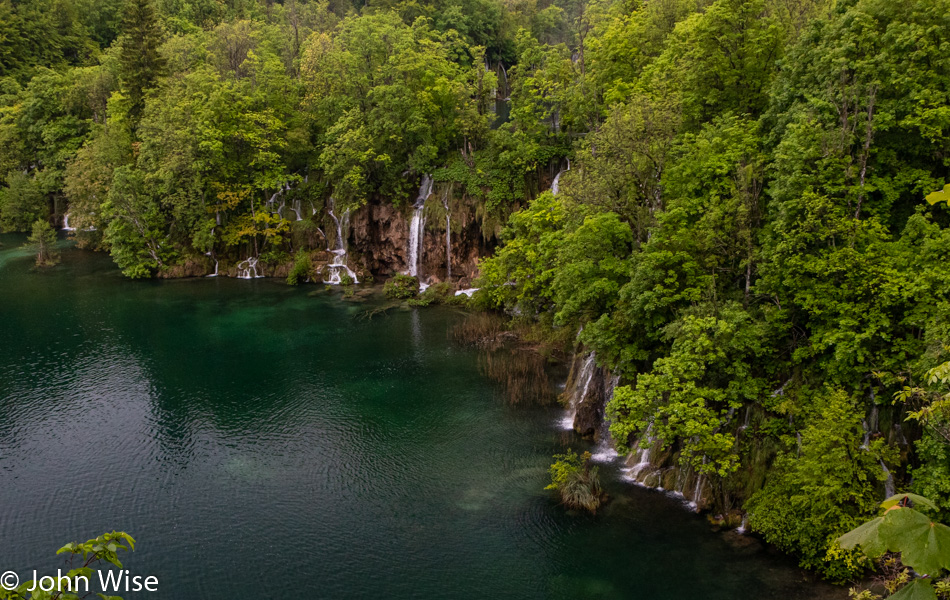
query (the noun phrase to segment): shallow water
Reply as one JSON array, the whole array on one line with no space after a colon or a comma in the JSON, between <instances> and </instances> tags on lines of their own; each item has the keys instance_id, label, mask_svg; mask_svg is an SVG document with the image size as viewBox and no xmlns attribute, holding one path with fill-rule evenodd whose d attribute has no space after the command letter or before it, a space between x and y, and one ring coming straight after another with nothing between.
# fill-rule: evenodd
<instances>
[{"instance_id":1,"label":"shallow water","mask_svg":"<svg viewBox=\"0 0 950 600\"><path fill-rule=\"evenodd\" d=\"M139 549L123 561L133 573L159 577L159 593L124 595L128 598L633 598L644 600L847 597L845 592L809 584L788 559L765 553L755 541L715 533L676 499L614 481L607 484L615 499L596 517L567 513L544 489L552 453L584 445L559 429L560 408L513 406L478 372L476 351L455 346L448 335L461 313L441 308L395 310L364 320L367 305L347 303L315 286L291 288L269 280L209 279L138 283L121 278L106 256L65 248L61 266L35 273L17 235L0 238L0 428L0 570L53 572L61 563L53 554L62 544L119 528L135 535Z\"/></svg>"}]
</instances>

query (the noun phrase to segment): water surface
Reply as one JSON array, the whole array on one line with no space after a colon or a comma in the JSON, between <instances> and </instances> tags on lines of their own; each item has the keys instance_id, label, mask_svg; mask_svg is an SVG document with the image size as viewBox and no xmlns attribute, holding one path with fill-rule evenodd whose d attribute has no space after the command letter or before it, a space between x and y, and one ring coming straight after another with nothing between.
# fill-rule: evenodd
<instances>
[{"instance_id":1,"label":"water surface","mask_svg":"<svg viewBox=\"0 0 950 600\"><path fill-rule=\"evenodd\" d=\"M787 559L764 552L758 543L716 533L674 499L615 481L607 484L615 499L596 517L568 513L544 490L551 454L583 444L558 428L559 407L508 406L499 390L478 372L476 351L453 345L449 333L462 314L441 308L394 310L366 320L367 304L349 303L312 285L294 289L274 281L215 279L134 282L123 279L104 255L66 248L61 266L36 273L18 235L0 238L0 428L0 570L48 571L62 565L52 554L64 543L119 528L135 535L140 548L124 561L131 572L159 577L159 593L125 595L129 598L632 598L643 600L844 598L846 593L809 584Z\"/></svg>"}]
</instances>

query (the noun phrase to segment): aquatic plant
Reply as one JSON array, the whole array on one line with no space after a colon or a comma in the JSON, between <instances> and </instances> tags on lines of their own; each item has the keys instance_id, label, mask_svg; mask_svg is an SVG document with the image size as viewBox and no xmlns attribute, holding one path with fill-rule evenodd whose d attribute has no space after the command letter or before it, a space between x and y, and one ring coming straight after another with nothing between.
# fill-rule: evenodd
<instances>
[{"instance_id":1,"label":"aquatic plant","mask_svg":"<svg viewBox=\"0 0 950 600\"><path fill-rule=\"evenodd\" d=\"M545 489L550 490L557 490L563 504L573 509L583 509L595 513L603 502L606 496L601 487L599 477L598 468L591 465L591 453L585 452L579 456L570 448L567 453L554 455L555 462L550 466L551 482Z\"/></svg>"}]
</instances>

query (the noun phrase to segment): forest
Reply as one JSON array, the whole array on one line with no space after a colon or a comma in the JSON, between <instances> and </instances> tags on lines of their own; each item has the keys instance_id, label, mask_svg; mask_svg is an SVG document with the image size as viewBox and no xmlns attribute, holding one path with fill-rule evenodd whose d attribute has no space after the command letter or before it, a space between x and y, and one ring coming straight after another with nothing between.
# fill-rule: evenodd
<instances>
[{"instance_id":1,"label":"forest","mask_svg":"<svg viewBox=\"0 0 950 600\"><path fill-rule=\"evenodd\" d=\"M710 483L715 512L745 511L750 529L834 582L856 579L869 564L859 550L844 550L837 538L875 515L881 500L899 490L933 499L934 519L950 520L950 272L943 263L950 249L950 114L950 0L368 0L0 0L0 229L29 232L38 221L71 229L81 246L107 251L130 278L176 275L190 260L279 263L328 246L321 215L378 203L409 211L425 176L434 182L435 211L469 207L492 254L480 262L475 305L504 313L543 342L594 355L598 366L620 379L606 410L615 444L627 453L654 442Z\"/></svg>"}]
</instances>

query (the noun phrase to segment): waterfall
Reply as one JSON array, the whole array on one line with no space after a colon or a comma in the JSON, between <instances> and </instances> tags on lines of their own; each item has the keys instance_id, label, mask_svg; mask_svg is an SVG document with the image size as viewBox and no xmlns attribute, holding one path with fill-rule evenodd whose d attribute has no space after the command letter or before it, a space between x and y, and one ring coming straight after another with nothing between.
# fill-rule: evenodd
<instances>
[{"instance_id":1,"label":"waterfall","mask_svg":"<svg viewBox=\"0 0 950 600\"><path fill-rule=\"evenodd\" d=\"M212 251L208 251L204 255L211 257L214 262L215 267L214 269L214 273L207 275L207 277L217 277L219 273L218 271L219 263L217 259L213 255Z\"/></svg>"},{"instance_id":2,"label":"waterfall","mask_svg":"<svg viewBox=\"0 0 950 600\"><path fill-rule=\"evenodd\" d=\"M563 173L570 170L570 161L568 160L567 168L559 171L552 182L550 189L553 195L557 195L559 191L559 181Z\"/></svg>"},{"instance_id":3,"label":"waterfall","mask_svg":"<svg viewBox=\"0 0 950 600\"><path fill-rule=\"evenodd\" d=\"M620 456L615 447L609 430L610 424L606 415L606 406L612 399L614 390L619 382L621 376L613 374L606 383L604 398L604 415L598 435L598 444L591 458L596 462L612 462Z\"/></svg>"},{"instance_id":4,"label":"waterfall","mask_svg":"<svg viewBox=\"0 0 950 600\"><path fill-rule=\"evenodd\" d=\"M454 295L457 296L465 295L470 298L480 289L478 288L467 288L456 291Z\"/></svg>"},{"instance_id":5,"label":"waterfall","mask_svg":"<svg viewBox=\"0 0 950 600\"><path fill-rule=\"evenodd\" d=\"M489 105L489 109L493 114L497 114L497 107L496 107L498 92L497 83L496 79L496 85L492 89L490 95ZM484 67L487 74L490 70L490 69L486 58Z\"/></svg>"},{"instance_id":6,"label":"waterfall","mask_svg":"<svg viewBox=\"0 0 950 600\"><path fill-rule=\"evenodd\" d=\"M419 261L422 251L422 246L424 235L424 205L426 200L432 192L433 182L431 176L427 174L423 176L419 194L414 205L414 211L410 225L409 245L407 253L408 270L408 274L415 277L419 277Z\"/></svg>"},{"instance_id":7,"label":"waterfall","mask_svg":"<svg viewBox=\"0 0 950 600\"><path fill-rule=\"evenodd\" d=\"M580 372L575 382L575 390L579 389L581 390L579 394L575 392L571 396L567 414L561 421L562 427L569 430L574 428L574 423L578 404L583 400L586 395L595 372L595 363L596 357L595 352L590 352L582 367ZM581 386L576 384L583 381Z\"/></svg>"},{"instance_id":8,"label":"waterfall","mask_svg":"<svg viewBox=\"0 0 950 600\"><path fill-rule=\"evenodd\" d=\"M341 219L336 216L334 212L335 208L335 200L331 197L329 201L328 213L335 223L336 229L336 243L334 249L327 249L333 256L331 263L327 266L329 278L324 281L332 285L338 285L342 283L342 275L345 273L352 279L353 283L359 283L356 274L346 265L347 257L347 251L344 242L344 225L348 224L349 216L349 209L345 210Z\"/></svg>"},{"instance_id":9,"label":"waterfall","mask_svg":"<svg viewBox=\"0 0 950 600\"><path fill-rule=\"evenodd\" d=\"M298 198L290 209L295 213L297 221L302 221L303 219L301 215L301 202Z\"/></svg>"},{"instance_id":10,"label":"waterfall","mask_svg":"<svg viewBox=\"0 0 950 600\"><path fill-rule=\"evenodd\" d=\"M895 486L893 477L889 470L886 466L882 459L880 464L886 476L885 485L885 499L892 497L895 493Z\"/></svg>"},{"instance_id":11,"label":"waterfall","mask_svg":"<svg viewBox=\"0 0 950 600\"><path fill-rule=\"evenodd\" d=\"M69 226L69 217L68 213L63 215L63 222L62 231L70 232L78 230L74 227ZM90 227L83 228L82 231L89 232L96 231L96 227L92 226L88 226Z\"/></svg>"},{"instance_id":12,"label":"waterfall","mask_svg":"<svg viewBox=\"0 0 950 600\"><path fill-rule=\"evenodd\" d=\"M237 278L242 279L251 279L265 277L262 275L258 274L257 268L258 262L258 257L249 257L237 265L238 273Z\"/></svg>"},{"instance_id":13,"label":"waterfall","mask_svg":"<svg viewBox=\"0 0 950 600\"><path fill-rule=\"evenodd\" d=\"M701 498L703 478L702 474L697 474L697 478L695 486L690 504L694 509L698 511ZM706 461L704 456L703 463L704 465Z\"/></svg>"},{"instance_id":14,"label":"waterfall","mask_svg":"<svg viewBox=\"0 0 950 600\"><path fill-rule=\"evenodd\" d=\"M744 514L740 526L735 531L741 535L744 535L748 530L748 514Z\"/></svg>"},{"instance_id":15,"label":"waterfall","mask_svg":"<svg viewBox=\"0 0 950 600\"><path fill-rule=\"evenodd\" d=\"M283 218L281 214L285 206L285 203L283 199L284 194L291 189L289 182L285 182L283 186L279 186L277 190L269 199L266 203L269 213L276 214L279 218ZM275 209L274 205L278 197L282 198L280 206Z\"/></svg>"},{"instance_id":16,"label":"waterfall","mask_svg":"<svg viewBox=\"0 0 950 600\"><path fill-rule=\"evenodd\" d=\"M637 461L634 465L626 470L625 477L635 482L640 482L639 476L642 472L651 467L651 454L653 443L651 433L653 425L650 423L640 438L639 437L634 446L636 449L632 459ZM644 448L640 446L644 440L649 444Z\"/></svg>"}]
</instances>

